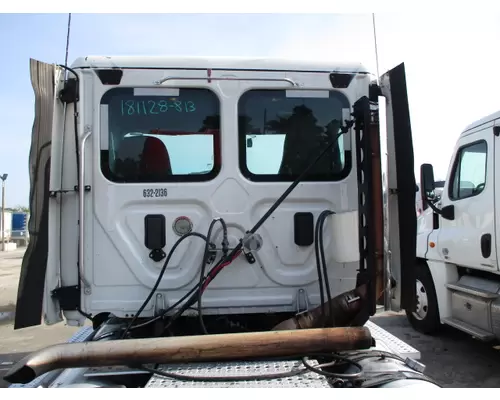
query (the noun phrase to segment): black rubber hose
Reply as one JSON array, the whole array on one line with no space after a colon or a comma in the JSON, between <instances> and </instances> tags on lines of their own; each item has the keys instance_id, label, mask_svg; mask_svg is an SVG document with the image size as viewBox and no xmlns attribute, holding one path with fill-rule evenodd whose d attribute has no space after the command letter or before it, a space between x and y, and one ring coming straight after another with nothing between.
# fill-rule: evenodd
<instances>
[{"instance_id":1,"label":"black rubber hose","mask_svg":"<svg viewBox=\"0 0 500 400\"><path fill-rule=\"evenodd\" d=\"M247 381L255 381L279 379L288 378L306 373L307 369L306 368L294 369L288 371L273 373L269 373L254 375L217 376L192 376L163 371L156 369L141 366L137 369L141 369L148 372L168 378L182 381L213 382L224 382Z\"/></svg>"},{"instance_id":2,"label":"black rubber hose","mask_svg":"<svg viewBox=\"0 0 500 400\"><path fill-rule=\"evenodd\" d=\"M330 284L329 279L328 273L328 269L326 263L324 246L323 233L324 224L329 215L335 214L331 211L325 211L322 218L320 222L319 235L319 242L320 254L325 284L329 309L330 321L330 325L333 326L334 322L333 318L334 318L333 308Z\"/></svg>"},{"instance_id":3,"label":"black rubber hose","mask_svg":"<svg viewBox=\"0 0 500 400\"><path fill-rule=\"evenodd\" d=\"M295 188L304 178L309 172L332 147L336 144L338 140L344 133L344 131L338 134L334 140L326 146L323 150L315 159L295 180L287 189L273 204L266 213L265 213L248 233L252 234L255 233ZM216 268L224 262L228 262L233 259L238 252L242 249L243 245L241 240L236 247L225 257L223 257L211 271L215 270L215 272L211 277L212 281L222 270ZM197 301L198 293L194 293L191 297L172 318L167 325L164 330L168 329L177 318ZM201 290L200 286L197 290Z\"/></svg>"},{"instance_id":4,"label":"black rubber hose","mask_svg":"<svg viewBox=\"0 0 500 400\"><path fill-rule=\"evenodd\" d=\"M180 244L183 241L189 237L193 236L201 238L207 242L207 237L199 233L195 232L191 232L184 235L176 241L169 253L154 285L149 294L123 333L122 338L124 338L129 331L133 324L138 318L153 296L157 289L160 284L169 262L174 252Z\"/></svg>"},{"instance_id":5,"label":"black rubber hose","mask_svg":"<svg viewBox=\"0 0 500 400\"><path fill-rule=\"evenodd\" d=\"M322 325L325 326L326 317L325 310L325 295L323 283L323 275L321 267L320 255L319 244L319 234L320 222L325 212L323 211L319 216L315 228L315 234L314 238L315 246L315 252L318 280L320 295L320 300L322 316Z\"/></svg>"},{"instance_id":6,"label":"black rubber hose","mask_svg":"<svg viewBox=\"0 0 500 400\"><path fill-rule=\"evenodd\" d=\"M207 240L205 246L202 263L201 262L199 285L200 290L198 290L198 317L201 330L205 334L209 334L203 321L202 300L203 291L201 289L203 285L205 277L205 273L209 251L211 237L213 228L217 222L221 223L223 230L223 249L224 257L227 253L228 240L227 237L227 226L224 220L220 218L212 220L207 235Z\"/></svg>"}]
</instances>

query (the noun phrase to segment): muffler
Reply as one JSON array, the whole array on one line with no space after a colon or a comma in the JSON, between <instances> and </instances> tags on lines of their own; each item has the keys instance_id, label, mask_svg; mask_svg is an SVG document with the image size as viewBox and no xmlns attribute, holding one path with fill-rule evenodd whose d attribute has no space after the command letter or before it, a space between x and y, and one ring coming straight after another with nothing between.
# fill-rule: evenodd
<instances>
[{"instance_id":1,"label":"muffler","mask_svg":"<svg viewBox=\"0 0 500 400\"><path fill-rule=\"evenodd\" d=\"M334 297L328 305L328 301L323 306L325 311L326 321L323 321L322 309L321 305L307 312L300 314L282 322L277 325L272 329L273 331L320 328L325 322L331 326L343 327L355 325L362 326L368 321L369 314L363 313L363 307L366 303L368 285L364 284L354 289ZM332 307L333 315L330 312L330 303Z\"/></svg>"}]
</instances>

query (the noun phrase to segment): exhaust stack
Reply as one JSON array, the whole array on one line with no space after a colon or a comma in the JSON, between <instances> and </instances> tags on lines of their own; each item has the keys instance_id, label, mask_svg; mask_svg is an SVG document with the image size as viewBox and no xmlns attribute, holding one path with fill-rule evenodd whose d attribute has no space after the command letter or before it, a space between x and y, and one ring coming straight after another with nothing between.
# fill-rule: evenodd
<instances>
[{"instance_id":1,"label":"exhaust stack","mask_svg":"<svg viewBox=\"0 0 500 400\"><path fill-rule=\"evenodd\" d=\"M371 348L372 339L369 329L365 327L355 327L351 328L332 328L226 334L140 339L117 340L102 342L71 343L55 345L41 350L29 355L12 367L3 378L9 383L28 383L39 376L56 369L71 368L134 365L150 363L183 363L243 360L301 356L313 353L332 352Z\"/></svg>"}]
</instances>

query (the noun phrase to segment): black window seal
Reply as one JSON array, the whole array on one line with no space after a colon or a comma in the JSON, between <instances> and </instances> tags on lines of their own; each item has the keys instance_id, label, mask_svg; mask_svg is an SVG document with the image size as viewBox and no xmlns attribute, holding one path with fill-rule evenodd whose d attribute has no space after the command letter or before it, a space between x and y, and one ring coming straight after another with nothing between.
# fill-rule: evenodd
<instances>
[{"instance_id":1,"label":"black window seal","mask_svg":"<svg viewBox=\"0 0 500 400\"><path fill-rule=\"evenodd\" d=\"M254 183L281 183L292 182L296 179L298 175L260 174L255 174L250 171L247 165L246 148L246 135L243 135L238 126L238 154L240 171L244 178ZM334 183L341 182L349 176L352 170L352 150L344 150L344 166L340 174L336 174L333 179L322 174L321 176L311 174L304 179L303 182L325 182ZM288 88L249 88L240 94L237 105L237 116L239 121L241 114L241 103L245 94L255 91L278 91L295 90ZM342 91L329 89L324 89L318 88L317 90L326 90L340 94L344 96L350 110L351 106L348 98ZM352 139L351 134L347 138Z\"/></svg>"},{"instance_id":2,"label":"black window seal","mask_svg":"<svg viewBox=\"0 0 500 400\"><path fill-rule=\"evenodd\" d=\"M448 188L448 196L450 201L454 202L470 198L475 197L482 194L486 188L487 181L488 175L488 153L489 149L487 141L484 139L480 139L467 143L461 146L457 149L453 165L452 171L450 175L449 183ZM468 148L481 143L484 143L486 146L485 171L485 185L482 191L478 193L472 193L469 195L461 197L453 197L453 190L455 186L455 178L459 167L461 163L462 152Z\"/></svg>"},{"instance_id":3,"label":"black window seal","mask_svg":"<svg viewBox=\"0 0 500 400\"><path fill-rule=\"evenodd\" d=\"M214 159L217 151L220 153L220 164L214 163L213 169L209 173L203 174L171 175L167 179L159 180L155 179L150 180L146 179L135 180L125 179L121 179L109 171L109 161L107 162L108 171L104 171L103 161L103 157L109 157L109 150L103 150L100 146L100 137L101 133L99 129L99 149L98 154L99 172L104 179L110 183L118 185L143 185L145 184L156 185L176 183L203 183L213 181L219 176L222 169L223 160L222 151L223 146L222 129L222 121L223 117L222 102L218 93L210 87L200 86L176 86L175 89L186 90L205 90L215 95L218 102L219 117L220 123L218 148L216 148L217 142L214 138L214 149L213 153ZM108 103L103 103L110 92L120 89L155 89L159 87L155 86L133 85L135 86L117 86L110 88L103 93L100 99L99 106Z\"/></svg>"}]
</instances>

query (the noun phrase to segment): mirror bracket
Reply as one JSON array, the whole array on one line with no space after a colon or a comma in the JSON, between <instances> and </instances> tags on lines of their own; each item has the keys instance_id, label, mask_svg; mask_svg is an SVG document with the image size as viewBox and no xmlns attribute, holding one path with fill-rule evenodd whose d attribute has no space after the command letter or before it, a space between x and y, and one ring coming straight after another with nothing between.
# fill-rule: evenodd
<instances>
[{"instance_id":1,"label":"mirror bracket","mask_svg":"<svg viewBox=\"0 0 500 400\"><path fill-rule=\"evenodd\" d=\"M454 220L455 217L454 212L454 205L448 205L439 210L442 217L448 220Z\"/></svg>"}]
</instances>

